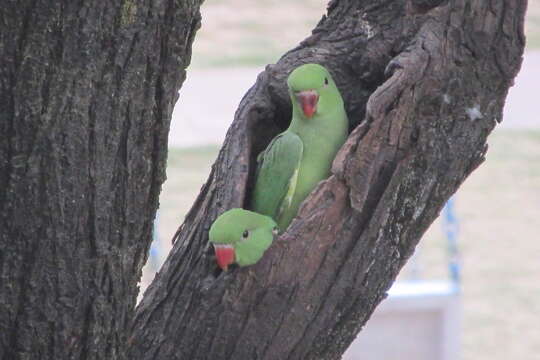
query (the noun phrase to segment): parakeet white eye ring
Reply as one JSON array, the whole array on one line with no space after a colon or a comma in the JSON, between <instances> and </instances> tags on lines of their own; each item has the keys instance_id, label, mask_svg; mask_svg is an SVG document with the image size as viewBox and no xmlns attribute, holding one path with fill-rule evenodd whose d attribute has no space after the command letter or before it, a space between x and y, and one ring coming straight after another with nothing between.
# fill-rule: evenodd
<instances>
[{"instance_id":1,"label":"parakeet white eye ring","mask_svg":"<svg viewBox=\"0 0 540 360\"><path fill-rule=\"evenodd\" d=\"M249 231L247 230L245 230L242 235L243 238L248 238L249 234Z\"/></svg>"}]
</instances>

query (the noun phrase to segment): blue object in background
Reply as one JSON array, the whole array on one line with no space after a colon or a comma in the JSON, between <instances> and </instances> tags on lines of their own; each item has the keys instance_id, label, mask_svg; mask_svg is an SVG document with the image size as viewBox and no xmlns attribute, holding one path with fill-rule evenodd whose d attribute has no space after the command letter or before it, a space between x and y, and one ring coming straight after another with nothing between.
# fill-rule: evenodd
<instances>
[{"instance_id":1,"label":"blue object in background","mask_svg":"<svg viewBox=\"0 0 540 360\"><path fill-rule=\"evenodd\" d=\"M157 210L153 225L153 239L150 250L148 263L154 272L158 270L161 265L162 261L160 246L158 227L159 221L159 212Z\"/></svg>"},{"instance_id":2,"label":"blue object in background","mask_svg":"<svg viewBox=\"0 0 540 360\"><path fill-rule=\"evenodd\" d=\"M443 231L447 239L448 263L449 272L451 281L453 282L458 290L461 282L461 258L458 245L459 225L459 221L455 213L455 202L454 198L450 198L443 209L442 224Z\"/></svg>"}]
</instances>

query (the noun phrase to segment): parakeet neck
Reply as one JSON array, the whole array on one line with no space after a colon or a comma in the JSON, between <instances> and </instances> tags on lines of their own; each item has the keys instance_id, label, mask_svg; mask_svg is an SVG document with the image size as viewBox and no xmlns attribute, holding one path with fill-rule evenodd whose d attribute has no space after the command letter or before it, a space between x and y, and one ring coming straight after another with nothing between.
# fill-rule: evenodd
<instances>
[{"instance_id":1,"label":"parakeet neck","mask_svg":"<svg viewBox=\"0 0 540 360\"><path fill-rule=\"evenodd\" d=\"M343 110L339 107L335 107L331 110L327 110L322 114L317 112L312 118L307 118L303 113L301 108L295 104L293 107L293 114L289 130L295 133L304 140L307 138L321 139L323 141L329 137L331 137L335 134L341 134L344 129L340 129L345 125L334 120L338 120L342 115Z\"/></svg>"}]
</instances>

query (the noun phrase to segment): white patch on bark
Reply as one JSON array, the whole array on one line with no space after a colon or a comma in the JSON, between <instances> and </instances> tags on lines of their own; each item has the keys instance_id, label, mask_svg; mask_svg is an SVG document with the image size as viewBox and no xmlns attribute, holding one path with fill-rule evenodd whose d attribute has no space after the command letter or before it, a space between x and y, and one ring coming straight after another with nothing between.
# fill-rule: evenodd
<instances>
[{"instance_id":1,"label":"white patch on bark","mask_svg":"<svg viewBox=\"0 0 540 360\"><path fill-rule=\"evenodd\" d=\"M447 94L444 94L443 96L443 100L446 104L450 104L452 99L451 100L451 96Z\"/></svg>"},{"instance_id":2,"label":"white patch on bark","mask_svg":"<svg viewBox=\"0 0 540 360\"><path fill-rule=\"evenodd\" d=\"M367 36L367 38L368 40L372 38L374 35L374 31L372 25L365 19L366 15L365 13L364 13L359 21L360 28L362 29Z\"/></svg>"},{"instance_id":3,"label":"white patch on bark","mask_svg":"<svg viewBox=\"0 0 540 360\"><path fill-rule=\"evenodd\" d=\"M467 107L466 112L470 120L473 121L483 118L483 116L484 116L480 110L480 105L476 104L472 108L468 108Z\"/></svg>"},{"instance_id":4,"label":"white patch on bark","mask_svg":"<svg viewBox=\"0 0 540 360\"><path fill-rule=\"evenodd\" d=\"M417 207L414 213L412 218L416 221L422 214L424 210L425 207L424 206L420 206L418 207Z\"/></svg>"}]
</instances>

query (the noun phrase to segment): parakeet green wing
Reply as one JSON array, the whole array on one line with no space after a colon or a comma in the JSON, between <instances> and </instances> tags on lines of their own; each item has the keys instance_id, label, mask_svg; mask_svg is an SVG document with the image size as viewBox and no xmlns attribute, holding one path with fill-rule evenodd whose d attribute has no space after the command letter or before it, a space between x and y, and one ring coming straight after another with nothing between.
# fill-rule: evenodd
<instances>
[{"instance_id":1,"label":"parakeet green wing","mask_svg":"<svg viewBox=\"0 0 540 360\"><path fill-rule=\"evenodd\" d=\"M303 143L299 136L290 131L286 131L276 137L259 157L258 162L257 178L251 204L251 209L261 214L269 216L279 223L279 218L284 209L289 206L295 189L303 151Z\"/></svg>"}]
</instances>

